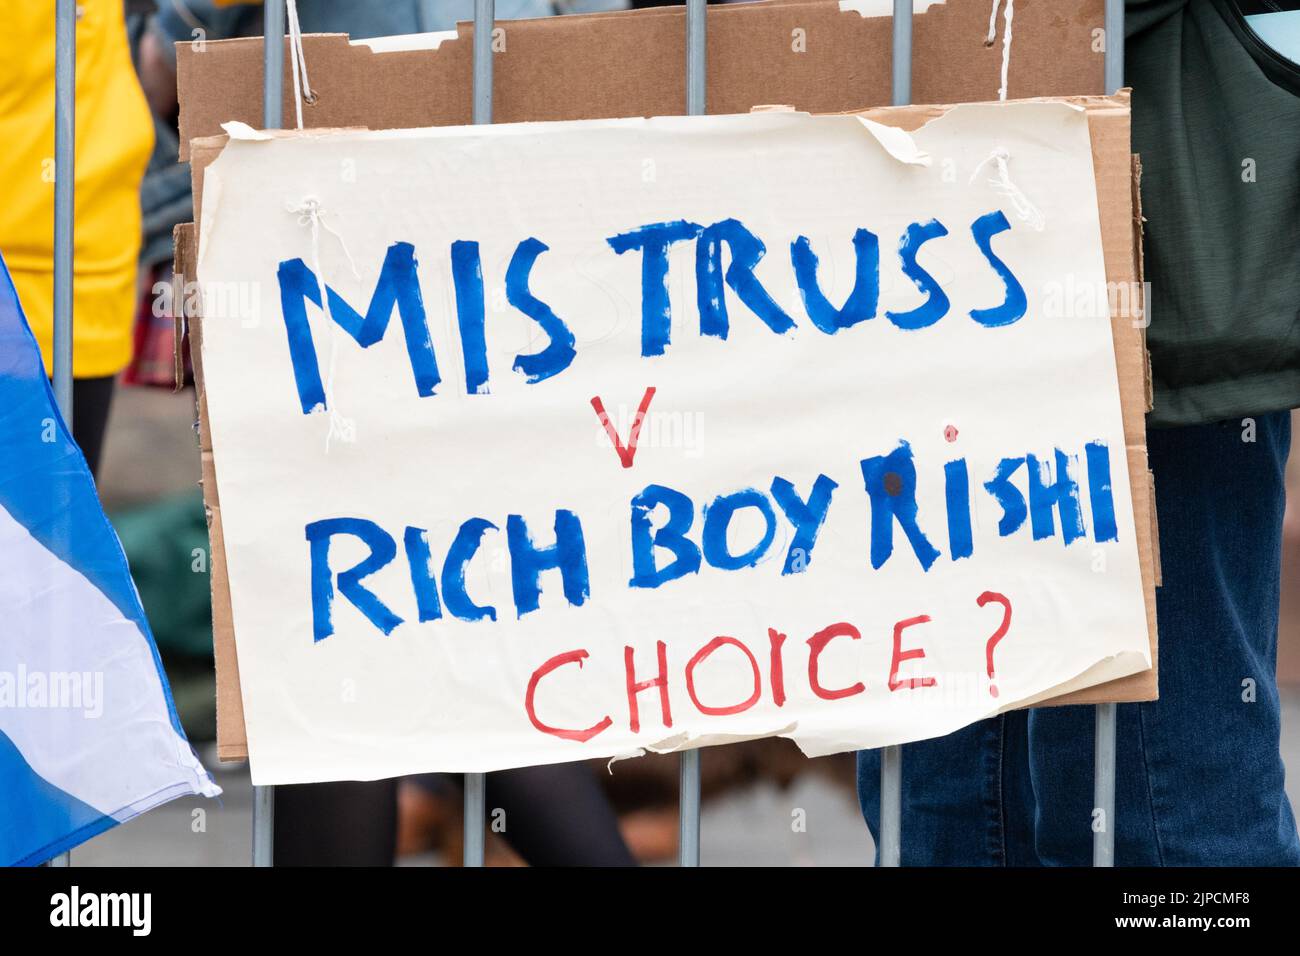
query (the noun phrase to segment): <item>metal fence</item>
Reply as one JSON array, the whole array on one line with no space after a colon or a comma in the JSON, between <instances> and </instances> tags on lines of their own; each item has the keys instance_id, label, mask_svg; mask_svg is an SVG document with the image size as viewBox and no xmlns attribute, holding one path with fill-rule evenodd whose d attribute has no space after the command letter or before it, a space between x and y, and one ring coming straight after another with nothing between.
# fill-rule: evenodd
<instances>
[{"instance_id":1,"label":"metal fence","mask_svg":"<svg viewBox=\"0 0 1300 956\"><path fill-rule=\"evenodd\" d=\"M66 424L72 428L72 314L76 0L56 0L56 46L53 373L55 397ZM1094 806L1099 825L1094 825L1093 866L1114 865L1115 756L1116 704L1096 705L1094 765ZM263 126L269 129L282 128L284 45L286 0L265 0ZM881 809L879 857L882 867L901 864L902 746L884 748L881 764ZM495 22L495 0L475 0L473 55L473 122L478 125L492 123L492 33ZM679 813L679 865L700 866L700 749L680 754ZM706 0L686 0L686 114L703 115L706 110ZM907 105L911 100L913 0L893 0L892 104ZM483 866L486 828L485 779L483 774L464 775L464 866ZM1123 84L1124 0L1105 0L1105 91L1117 91ZM252 866L265 867L273 864L274 787L254 787L252 842ZM51 860L52 866L68 866L69 853Z\"/></svg>"}]
</instances>

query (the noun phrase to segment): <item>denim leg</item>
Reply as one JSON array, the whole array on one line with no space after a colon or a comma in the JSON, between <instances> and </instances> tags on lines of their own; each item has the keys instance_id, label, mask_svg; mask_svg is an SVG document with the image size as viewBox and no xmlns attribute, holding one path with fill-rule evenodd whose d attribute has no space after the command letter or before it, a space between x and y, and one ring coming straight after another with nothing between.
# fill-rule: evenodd
<instances>
[{"instance_id":1,"label":"denim leg","mask_svg":"<svg viewBox=\"0 0 1300 956\"><path fill-rule=\"evenodd\" d=\"M1254 440L1241 420L1149 432L1148 444L1156 485L1163 584L1157 591L1160 700L1120 706L1118 719L1116 862L1121 865L1298 865L1300 856L1295 820L1284 790L1276 668L1284 468L1290 440L1289 413L1254 416ZM1029 750L1037 809L1035 832L1037 854L1047 864L1088 864L1091 844L1093 709L1074 707L1032 711L1029 722Z\"/></svg>"},{"instance_id":2,"label":"denim leg","mask_svg":"<svg viewBox=\"0 0 1300 956\"><path fill-rule=\"evenodd\" d=\"M1029 780L1027 770L1027 714L1019 712L984 720L944 737L908 744L903 747L902 790L901 863L905 866L984 866L1029 865L1033 862ZM861 751L858 755L858 794L863 813L874 839L879 843L880 751Z\"/></svg>"}]
</instances>

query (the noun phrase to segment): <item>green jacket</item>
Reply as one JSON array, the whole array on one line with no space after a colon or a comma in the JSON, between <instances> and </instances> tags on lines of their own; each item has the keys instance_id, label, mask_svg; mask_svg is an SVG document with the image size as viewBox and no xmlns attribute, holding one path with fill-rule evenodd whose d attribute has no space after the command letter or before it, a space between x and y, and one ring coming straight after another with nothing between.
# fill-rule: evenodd
<instances>
[{"instance_id":1,"label":"green jacket","mask_svg":"<svg viewBox=\"0 0 1300 956\"><path fill-rule=\"evenodd\" d=\"M1126 84L1133 88L1133 141L1144 165L1141 188L1145 226L1146 277L1150 283L1148 342L1152 359L1155 400L1149 423L1154 426L1207 422L1300 406L1300 68L1258 40L1232 0L1127 0Z\"/></svg>"}]
</instances>

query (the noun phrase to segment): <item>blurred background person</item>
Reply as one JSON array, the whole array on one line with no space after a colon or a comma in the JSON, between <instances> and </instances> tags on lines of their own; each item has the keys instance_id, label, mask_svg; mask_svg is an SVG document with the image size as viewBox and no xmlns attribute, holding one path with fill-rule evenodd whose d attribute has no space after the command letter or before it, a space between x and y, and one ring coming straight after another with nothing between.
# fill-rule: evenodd
<instances>
[{"instance_id":1,"label":"blurred background person","mask_svg":"<svg viewBox=\"0 0 1300 956\"><path fill-rule=\"evenodd\" d=\"M126 366L132 356L132 331L141 229L140 185L153 145L150 113L130 59L122 0L83 0L77 5L75 105L75 212L73 302L73 431L93 474L97 474L116 374ZM0 39L0 141L0 182L5 183L5 200L0 205L0 245L30 325L40 345L47 372L52 372L55 113L55 19L52 4L7 4Z\"/></svg>"}]
</instances>

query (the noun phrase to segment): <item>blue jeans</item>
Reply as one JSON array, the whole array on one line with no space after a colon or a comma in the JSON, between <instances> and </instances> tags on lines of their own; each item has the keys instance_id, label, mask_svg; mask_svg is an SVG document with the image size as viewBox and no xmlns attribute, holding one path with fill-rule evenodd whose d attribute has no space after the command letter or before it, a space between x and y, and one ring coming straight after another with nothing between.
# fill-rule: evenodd
<instances>
[{"instance_id":1,"label":"blue jeans","mask_svg":"<svg viewBox=\"0 0 1300 956\"><path fill-rule=\"evenodd\" d=\"M1159 701L1118 706L1115 854L1119 866L1300 865L1300 840L1284 787L1276 665L1285 462L1290 442L1289 412L1255 416L1255 441L1249 443L1241 420L1149 432L1148 447L1155 478L1163 584L1157 591L1159 639ZM903 747L902 865L1089 865L1092 839L1094 711L1091 707L1057 707L1010 713L975 724L953 734ZM858 757L858 795L870 830L879 839L879 751L862 751Z\"/></svg>"}]
</instances>

